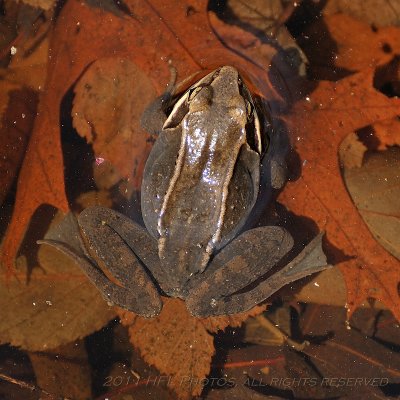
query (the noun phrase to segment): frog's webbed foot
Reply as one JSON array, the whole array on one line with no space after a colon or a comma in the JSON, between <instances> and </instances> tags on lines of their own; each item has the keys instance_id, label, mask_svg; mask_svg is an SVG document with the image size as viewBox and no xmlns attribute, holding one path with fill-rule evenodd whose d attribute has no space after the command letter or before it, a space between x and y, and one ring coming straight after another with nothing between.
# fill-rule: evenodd
<instances>
[{"instance_id":1,"label":"frog's webbed foot","mask_svg":"<svg viewBox=\"0 0 400 400\"><path fill-rule=\"evenodd\" d=\"M48 244L58 249L76 261L83 271L107 301L146 317L152 317L158 314L163 306L156 287L151 278L160 279L162 274L157 254L157 243L144 229L126 217L110 209L99 207L90 207L83 211L78 218L78 225L75 218L74 239L71 243L71 234L67 238L64 231L63 235L55 234L40 243ZM110 274L118 280L120 284L113 283L98 266L92 256L103 262ZM82 242L79 233L79 226L83 230L87 243L86 247ZM86 248L90 248L90 255ZM62 231L62 226L58 232Z\"/></svg>"},{"instance_id":2,"label":"frog's webbed foot","mask_svg":"<svg viewBox=\"0 0 400 400\"><path fill-rule=\"evenodd\" d=\"M285 285L304 277L327 268L326 258L322 250L321 243L323 234L320 234L307 245L300 254L279 271L263 279L268 273L292 247L293 241L291 236L285 229L278 227L262 227L246 231L222 250L214 259L208 269L203 273L203 277L199 277L186 300L187 307L193 315L204 317L225 314L232 314L247 311L270 296Z\"/></svg>"}]
</instances>

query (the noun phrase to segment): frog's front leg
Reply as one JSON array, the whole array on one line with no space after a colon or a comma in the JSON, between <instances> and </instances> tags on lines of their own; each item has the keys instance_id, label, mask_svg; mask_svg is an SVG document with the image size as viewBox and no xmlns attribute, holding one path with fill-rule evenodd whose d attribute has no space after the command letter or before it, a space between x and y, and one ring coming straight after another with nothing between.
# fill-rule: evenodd
<instances>
[{"instance_id":1,"label":"frog's front leg","mask_svg":"<svg viewBox=\"0 0 400 400\"><path fill-rule=\"evenodd\" d=\"M279 271L269 276L267 275L279 261L292 248L293 242L291 235L284 229L279 227L262 227L246 231L222 250L214 259L207 270L198 279L186 300L187 307L193 315L204 317L209 316L245 312L266 299L286 284L327 268L327 262L321 247L322 234L318 235L297 257Z\"/></svg>"},{"instance_id":2,"label":"frog's front leg","mask_svg":"<svg viewBox=\"0 0 400 400\"><path fill-rule=\"evenodd\" d=\"M161 299L154 281L162 282L163 276L157 254L157 242L140 226L125 216L110 209L102 207L91 207L84 210L78 217L78 221L85 243L81 245L83 253L75 250L64 243L54 240L46 240L42 242L52 245L74 259L107 301L146 317L152 317L158 314L162 307ZM98 267L96 261L100 261L104 266L104 270L108 271L120 284L111 281L103 270Z\"/></svg>"},{"instance_id":3,"label":"frog's front leg","mask_svg":"<svg viewBox=\"0 0 400 400\"><path fill-rule=\"evenodd\" d=\"M151 134L155 135L159 134L162 130L163 125L166 119L166 110L170 105L176 86L177 71L174 67L170 66L170 80L168 84L164 93L147 106L143 113L141 117L140 123L143 129L147 132Z\"/></svg>"}]
</instances>

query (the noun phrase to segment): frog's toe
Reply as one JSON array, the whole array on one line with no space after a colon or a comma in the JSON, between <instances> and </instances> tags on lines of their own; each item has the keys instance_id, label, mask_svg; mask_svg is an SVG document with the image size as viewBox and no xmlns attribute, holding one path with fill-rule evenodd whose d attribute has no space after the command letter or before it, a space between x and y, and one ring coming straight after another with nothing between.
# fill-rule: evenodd
<instances>
[{"instance_id":1,"label":"frog's toe","mask_svg":"<svg viewBox=\"0 0 400 400\"><path fill-rule=\"evenodd\" d=\"M140 296L125 288L115 285L112 290L101 291L104 297L109 304L116 305L134 313L147 318L151 318L157 316L161 312L162 306L162 302L160 296L154 296L150 293L142 292Z\"/></svg>"},{"instance_id":2,"label":"frog's toe","mask_svg":"<svg viewBox=\"0 0 400 400\"><path fill-rule=\"evenodd\" d=\"M199 299L193 296L189 296L186 300L186 306L188 310L193 316L198 317L206 317L220 314L222 313L217 311L221 308L221 299L211 298L207 298Z\"/></svg>"}]
</instances>

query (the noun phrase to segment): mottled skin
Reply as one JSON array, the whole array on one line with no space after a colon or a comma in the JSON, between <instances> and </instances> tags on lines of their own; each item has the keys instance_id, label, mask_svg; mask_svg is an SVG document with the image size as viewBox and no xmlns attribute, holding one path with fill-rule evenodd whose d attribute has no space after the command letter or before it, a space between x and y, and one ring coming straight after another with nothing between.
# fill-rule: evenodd
<instances>
[{"instance_id":1,"label":"mottled skin","mask_svg":"<svg viewBox=\"0 0 400 400\"><path fill-rule=\"evenodd\" d=\"M259 193L261 158L269 169L269 185L277 188L284 183L282 163L282 154L277 153L272 136L266 153L262 148L261 128L252 98L234 67L221 67L192 86L177 102L168 118L158 124L160 128L159 135L146 163L142 185L142 212L146 230L125 216L107 208L93 207L84 210L77 219L83 238L81 245L85 254L80 254L56 239L46 241L73 257L108 301L147 317L157 316L162 306L160 293L184 299L190 312L194 315L203 316L244 312L267 298L285 284L326 268L326 261L321 249L321 234L315 239L290 263L276 273L264 280L268 273L293 246L290 234L281 227L269 226L249 230L237 237L253 208ZM150 117L153 129L158 126L152 115L164 116L161 112L169 102L170 92L153 105L144 117L145 123ZM101 261L119 284L113 283L99 267L96 260Z\"/></svg>"}]
</instances>

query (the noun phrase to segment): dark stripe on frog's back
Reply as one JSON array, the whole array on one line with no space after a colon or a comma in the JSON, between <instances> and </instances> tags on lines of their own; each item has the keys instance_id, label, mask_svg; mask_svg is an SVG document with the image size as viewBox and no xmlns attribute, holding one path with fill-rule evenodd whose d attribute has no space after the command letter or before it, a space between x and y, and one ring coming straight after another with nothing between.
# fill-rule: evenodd
<instances>
[{"instance_id":1,"label":"dark stripe on frog's back","mask_svg":"<svg viewBox=\"0 0 400 400\"><path fill-rule=\"evenodd\" d=\"M233 121L228 112L222 113L218 110L218 119L222 119L220 126L231 127L221 134L217 131L210 132L204 140L204 136L199 135L198 139L199 143L205 142L198 147L201 155L193 166L190 162L191 150L193 150L194 136L190 136L192 146L188 143L189 136L183 136L181 146L182 155L181 164L176 166L176 181L169 197L167 198L161 223L161 239L160 257L162 262L165 266L178 268L178 275L182 275L183 280L186 271L187 275L203 270L207 263L213 246L207 248L213 238L219 239L218 234L222 224L224 200L227 195L228 186L237 157L246 136L245 132ZM203 133L207 131L201 127L204 121L212 120L212 116L192 114L188 121L188 125L194 124ZM207 164L216 183L211 183L203 179ZM213 139L215 143L215 148L213 152L210 151L210 144Z\"/></svg>"}]
</instances>

